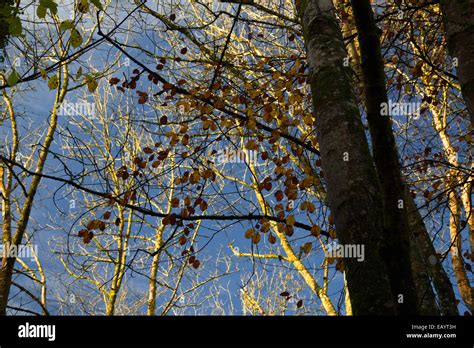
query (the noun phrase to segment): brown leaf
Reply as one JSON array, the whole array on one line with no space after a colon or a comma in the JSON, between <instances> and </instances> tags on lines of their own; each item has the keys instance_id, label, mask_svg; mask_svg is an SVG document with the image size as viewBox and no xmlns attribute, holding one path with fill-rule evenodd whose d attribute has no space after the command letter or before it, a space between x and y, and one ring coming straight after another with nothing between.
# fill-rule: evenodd
<instances>
[{"instance_id":1,"label":"brown leaf","mask_svg":"<svg viewBox=\"0 0 474 348\"><path fill-rule=\"evenodd\" d=\"M316 237L318 237L320 234L320 227L317 225L313 225L311 228L311 234Z\"/></svg>"},{"instance_id":2,"label":"brown leaf","mask_svg":"<svg viewBox=\"0 0 474 348\"><path fill-rule=\"evenodd\" d=\"M120 79L116 77L114 77L109 80L110 85L115 85L119 83L120 81Z\"/></svg>"},{"instance_id":3,"label":"brown leaf","mask_svg":"<svg viewBox=\"0 0 474 348\"><path fill-rule=\"evenodd\" d=\"M245 238L247 239L251 239L253 236L255 231L252 229L248 229L245 233Z\"/></svg>"},{"instance_id":4,"label":"brown leaf","mask_svg":"<svg viewBox=\"0 0 474 348\"><path fill-rule=\"evenodd\" d=\"M193 268L197 269L197 267L198 269L200 265L200 261L199 260L195 260L192 264Z\"/></svg>"},{"instance_id":5,"label":"brown leaf","mask_svg":"<svg viewBox=\"0 0 474 348\"><path fill-rule=\"evenodd\" d=\"M275 244L276 242L276 238L271 232L268 237L268 240L270 244Z\"/></svg>"},{"instance_id":6,"label":"brown leaf","mask_svg":"<svg viewBox=\"0 0 474 348\"><path fill-rule=\"evenodd\" d=\"M92 230L97 229L104 230L105 228L105 224L103 221L99 220L91 220L87 225L86 227L88 230Z\"/></svg>"},{"instance_id":7,"label":"brown leaf","mask_svg":"<svg viewBox=\"0 0 474 348\"><path fill-rule=\"evenodd\" d=\"M276 196L277 201L281 201L282 200L284 195L282 191L280 190L275 193L275 198Z\"/></svg>"},{"instance_id":8,"label":"brown leaf","mask_svg":"<svg viewBox=\"0 0 474 348\"><path fill-rule=\"evenodd\" d=\"M87 229L83 229L78 232L78 236L81 237L85 235L86 234L88 234L88 230Z\"/></svg>"},{"instance_id":9,"label":"brown leaf","mask_svg":"<svg viewBox=\"0 0 474 348\"><path fill-rule=\"evenodd\" d=\"M290 226L291 226L295 225L295 219L294 215L290 215L288 216L287 216L286 220L286 224Z\"/></svg>"},{"instance_id":10,"label":"brown leaf","mask_svg":"<svg viewBox=\"0 0 474 348\"><path fill-rule=\"evenodd\" d=\"M309 254L312 248L312 243L310 242L305 243L302 247L302 249L305 254Z\"/></svg>"},{"instance_id":11,"label":"brown leaf","mask_svg":"<svg viewBox=\"0 0 474 348\"><path fill-rule=\"evenodd\" d=\"M258 244L260 242L261 238L260 232L259 234L258 232L254 234L252 238L252 242L255 244Z\"/></svg>"}]
</instances>

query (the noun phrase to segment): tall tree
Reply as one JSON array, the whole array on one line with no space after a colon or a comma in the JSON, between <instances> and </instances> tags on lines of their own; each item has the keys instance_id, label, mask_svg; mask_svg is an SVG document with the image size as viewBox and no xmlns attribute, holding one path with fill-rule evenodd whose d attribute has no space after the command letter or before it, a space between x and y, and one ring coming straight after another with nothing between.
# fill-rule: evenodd
<instances>
[{"instance_id":1,"label":"tall tree","mask_svg":"<svg viewBox=\"0 0 474 348\"><path fill-rule=\"evenodd\" d=\"M363 75L367 116L373 147L373 156L384 198L385 248L385 255L393 293L404 298L397 302L401 314L416 314L418 305L410 262L410 233L408 219L405 206L405 190L401 175L399 160L394 136L392 131L390 118L381 114L382 106L388 104L388 99L383 61L379 36L380 31L375 22L373 11L369 0L352 0L352 7L357 28L360 46L361 68Z\"/></svg>"},{"instance_id":2,"label":"tall tree","mask_svg":"<svg viewBox=\"0 0 474 348\"><path fill-rule=\"evenodd\" d=\"M338 236L343 244L364 244L367 252L365 262L359 263L355 260L347 259L345 263L347 268L347 281L350 292L352 308L354 315L369 314L396 314L395 300L388 275L388 269L383 259L384 245L382 199L376 173L360 117L352 83L350 68L344 65L344 60L347 56L332 0L308 0L300 2L298 11L301 17L304 37L306 43L309 69L309 83L311 87L322 164L327 184L328 203L334 216Z\"/></svg>"},{"instance_id":3,"label":"tall tree","mask_svg":"<svg viewBox=\"0 0 474 348\"><path fill-rule=\"evenodd\" d=\"M474 0L440 0L442 10L447 42L449 51L452 57L458 60L457 74L461 85L462 94L463 94L473 127L474 127L474 28Z\"/></svg>"}]
</instances>

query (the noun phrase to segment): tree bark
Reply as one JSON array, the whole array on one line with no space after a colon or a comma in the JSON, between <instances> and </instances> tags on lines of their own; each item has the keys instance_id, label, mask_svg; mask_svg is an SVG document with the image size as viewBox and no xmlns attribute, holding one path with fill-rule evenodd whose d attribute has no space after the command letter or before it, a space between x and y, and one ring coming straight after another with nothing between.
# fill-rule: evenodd
<instances>
[{"instance_id":1,"label":"tree bark","mask_svg":"<svg viewBox=\"0 0 474 348\"><path fill-rule=\"evenodd\" d=\"M435 296L431 284L431 282L421 251L418 246L413 231L410 235L410 242L411 266L413 273L413 279L415 284L419 306L419 314L424 315L440 315L440 309L436 306Z\"/></svg>"},{"instance_id":2,"label":"tree bark","mask_svg":"<svg viewBox=\"0 0 474 348\"><path fill-rule=\"evenodd\" d=\"M384 254L393 294L402 301L396 301L398 313L404 315L414 315L418 313L417 309L419 305L410 262L410 232L407 213L405 207L405 188L402 180L399 159L395 140L392 130L390 118L381 115L381 109L383 104L388 102L383 59L381 51L381 45L373 11L369 0L351 0L359 39L361 62L361 68L363 76L367 116L373 147L374 160L383 194L384 208Z\"/></svg>"},{"instance_id":3,"label":"tree bark","mask_svg":"<svg viewBox=\"0 0 474 348\"><path fill-rule=\"evenodd\" d=\"M474 289L472 288L464 266L464 261L462 256L461 239L460 216L460 203L455 191L453 189L448 195L450 214L450 222L449 226L451 246L451 256L454 272L456 276L459 292L464 302L470 311L474 311Z\"/></svg>"},{"instance_id":4,"label":"tree bark","mask_svg":"<svg viewBox=\"0 0 474 348\"><path fill-rule=\"evenodd\" d=\"M459 315L456 304L456 300L452 284L438 256L415 203L407 190L406 198L410 227L412 232L414 245L413 244L414 252L418 249L422 261L425 266L422 270L426 271L434 286L439 303L440 314L445 315ZM422 301L422 310L419 314L427 314L433 310L428 309L428 303L424 304ZM421 301L425 290L417 284L417 291L420 296ZM419 267L412 267L415 273ZM430 294L425 295L430 297ZM427 301L432 301L428 299Z\"/></svg>"},{"instance_id":5,"label":"tree bark","mask_svg":"<svg viewBox=\"0 0 474 348\"><path fill-rule=\"evenodd\" d=\"M344 66L344 59L347 55L345 50L340 28L334 12L332 0L302 0L297 6L302 22L304 38L306 42L309 68L309 81L312 92L313 105L317 118L316 129L319 140L322 166L327 186L328 203L334 216L338 239L343 244L364 244L366 249L365 262L360 262L352 258L344 259L351 296L351 302L354 315L396 314L395 303L382 254L383 239L382 198L379 193L379 185L362 124L352 84L350 67Z\"/></svg>"},{"instance_id":6,"label":"tree bark","mask_svg":"<svg viewBox=\"0 0 474 348\"><path fill-rule=\"evenodd\" d=\"M470 117L471 122L474 128L474 0L440 0L448 47L450 55L458 60L457 73L461 85L461 89Z\"/></svg>"}]
</instances>

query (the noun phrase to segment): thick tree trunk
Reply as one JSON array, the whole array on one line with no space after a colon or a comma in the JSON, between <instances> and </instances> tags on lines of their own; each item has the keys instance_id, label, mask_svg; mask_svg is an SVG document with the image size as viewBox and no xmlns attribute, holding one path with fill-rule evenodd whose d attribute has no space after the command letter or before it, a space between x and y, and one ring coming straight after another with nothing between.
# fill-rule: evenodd
<instances>
[{"instance_id":1,"label":"thick tree trunk","mask_svg":"<svg viewBox=\"0 0 474 348\"><path fill-rule=\"evenodd\" d=\"M414 233L410 233L410 243L411 265L413 273L413 277L416 289L418 301L419 301L419 313L423 315L439 315L440 311L436 304L435 297L425 262L424 261L422 253L417 244Z\"/></svg>"},{"instance_id":2,"label":"thick tree trunk","mask_svg":"<svg viewBox=\"0 0 474 348\"><path fill-rule=\"evenodd\" d=\"M345 50L340 28L334 10L332 0L302 0L298 8L302 21L304 39L306 43L309 68L309 82L312 90L313 104L317 119L316 129L318 134L322 165L327 186L328 203L334 216L338 239L343 244L364 244L366 253L364 262L360 262L352 258L345 258L347 281L351 296L351 302L354 315L396 314L395 303L382 254L383 239L382 200L376 174L363 128L352 84L350 67L344 66L344 59L347 55Z\"/></svg>"},{"instance_id":3,"label":"thick tree trunk","mask_svg":"<svg viewBox=\"0 0 474 348\"><path fill-rule=\"evenodd\" d=\"M456 300L452 284L442 265L438 256L415 203L407 189L406 200L410 226L413 236L414 248L413 252L419 251L421 260L424 265L423 272L426 271L434 286L439 303L439 309L442 315L459 315L456 304ZM426 303L422 301L422 309L419 314L429 314L427 313L435 310L428 308L432 300L428 298ZM431 294L424 295L425 290L420 283L416 283L420 301L424 300L424 296L430 296ZM411 269L416 273L420 266L417 265ZM417 282L417 277L415 277L415 282ZM423 279L420 276L418 279Z\"/></svg>"},{"instance_id":4,"label":"thick tree trunk","mask_svg":"<svg viewBox=\"0 0 474 348\"><path fill-rule=\"evenodd\" d=\"M457 73L460 81L462 93L466 103L472 124L474 127L474 0L440 0L442 10L447 42L450 55L458 60Z\"/></svg>"},{"instance_id":5,"label":"thick tree trunk","mask_svg":"<svg viewBox=\"0 0 474 348\"><path fill-rule=\"evenodd\" d=\"M405 190L401 175L400 165L394 136L392 130L390 118L381 115L381 109L383 104L388 102L383 61L379 36L371 5L369 0L352 0L352 7L357 28L360 47L361 67L363 75L367 115L373 147L374 160L383 194L384 206L384 229L385 241L384 254L393 294L401 299L397 303L398 314L412 315L417 313L418 304L415 284L413 278L410 261L410 232L407 213L405 207Z\"/></svg>"}]
</instances>

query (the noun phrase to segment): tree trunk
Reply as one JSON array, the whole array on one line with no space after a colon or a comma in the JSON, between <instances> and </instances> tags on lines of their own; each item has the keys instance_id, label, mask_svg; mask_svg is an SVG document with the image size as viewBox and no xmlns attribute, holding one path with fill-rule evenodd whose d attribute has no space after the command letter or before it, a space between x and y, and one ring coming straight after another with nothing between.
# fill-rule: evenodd
<instances>
[{"instance_id":1,"label":"tree trunk","mask_svg":"<svg viewBox=\"0 0 474 348\"><path fill-rule=\"evenodd\" d=\"M58 87L56 94L55 103L52 109L47 132L39 154L35 169L36 173L42 173L56 129L58 118L58 106L64 99L67 92L68 84L68 70L65 64L58 72L58 78L62 78L62 85ZM11 241L11 245L19 246L22 242L29 220L35 197L42 177L38 175L33 177L23 204L14 236L3 236L3 240L8 237ZM2 265L0 269L0 316L6 315L6 312L11 285L11 280L16 259L9 257L3 257Z\"/></svg>"},{"instance_id":2,"label":"tree trunk","mask_svg":"<svg viewBox=\"0 0 474 348\"><path fill-rule=\"evenodd\" d=\"M464 302L470 311L474 312L474 290L470 285L469 279L464 268L464 261L462 255L461 240L460 217L460 203L455 191L453 189L448 195L450 214L450 222L449 226L451 246L451 256L454 272L456 276L459 292Z\"/></svg>"},{"instance_id":3,"label":"tree trunk","mask_svg":"<svg viewBox=\"0 0 474 348\"><path fill-rule=\"evenodd\" d=\"M387 270L382 259L383 236L382 203L376 174L362 124L352 84L350 67L344 66L344 59L347 55L345 50L340 28L334 12L332 0L302 0L297 7L302 19L303 33L306 43L309 68L309 81L312 91L313 105L317 118L316 128L319 140L322 165L327 186L328 203L334 216L338 239L343 244L364 244L366 249L365 262L359 262L353 258L344 259L347 275L347 281L351 296L351 302L354 315L396 314L395 302L387 275Z\"/></svg>"},{"instance_id":4,"label":"tree trunk","mask_svg":"<svg viewBox=\"0 0 474 348\"><path fill-rule=\"evenodd\" d=\"M410 243L411 265L413 273L413 279L415 284L419 306L419 313L422 315L440 315L440 310L437 306L435 300L435 296L431 285L431 281L420 249L417 244L414 231L410 235Z\"/></svg>"},{"instance_id":5,"label":"tree trunk","mask_svg":"<svg viewBox=\"0 0 474 348\"><path fill-rule=\"evenodd\" d=\"M474 126L474 0L440 0L448 47L450 55L458 60L457 73L461 86L462 93L469 113L472 125Z\"/></svg>"},{"instance_id":6,"label":"tree trunk","mask_svg":"<svg viewBox=\"0 0 474 348\"><path fill-rule=\"evenodd\" d=\"M357 28L360 48L361 66L364 81L365 99L368 120L373 147L374 160L383 194L384 208L384 229L385 241L384 254L393 294L398 297L397 308L399 314L410 315L417 314L418 301L410 263L410 232L407 213L405 207L405 190L401 175L399 159L395 140L392 130L390 118L381 115L381 109L383 104L388 102L383 61L379 36L372 8L369 0L352 0L352 7Z\"/></svg>"},{"instance_id":7,"label":"tree trunk","mask_svg":"<svg viewBox=\"0 0 474 348\"><path fill-rule=\"evenodd\" d=\"M434 286L439 302L439 309L442 315L459 315L456 304L456 300L452 284L442 265L438 256L415 203L407 189L406 199L409 221L414 243L413 247L419 250L421 260L425 266L423 270L427 272ZM423 295L419 297L421 301L425 291L417 285L417 293ZM423 310L423 301L421 314L426 314L428 304L425 304ZM412 267L416 275L418 267ZM425 296L432 296L428 294ZM415 276L415 282L417 280ZM432 301L428 299L427 301Z\"/></svg>"}]
</instances>

